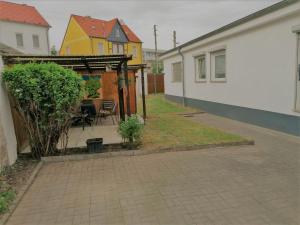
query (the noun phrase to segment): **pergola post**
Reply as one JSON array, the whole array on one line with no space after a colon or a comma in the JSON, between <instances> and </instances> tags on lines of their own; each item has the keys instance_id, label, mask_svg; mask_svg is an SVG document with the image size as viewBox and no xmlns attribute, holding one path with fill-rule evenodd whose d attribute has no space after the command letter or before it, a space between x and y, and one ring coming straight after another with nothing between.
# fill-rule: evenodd
<instances>
[{"instance_id":1,"label":"pergola post","mask_svg":"<svg viewBox=\"0 0 300 225\"><path fill-rule=\"evenodd\" d=\"M124 65L123 69L124 69L125 82L127 91L126 101L127 115L129 117L131 116L130 101L130 92L129 87L128 72L128 68L127 61L125 61L123 65Z\"/></svg>"},{"instance_id":2,"label":"pergola post","mask_svg":"<svg viewBox=\"0 0 300 225\"><path fill-rule=\"evenodd\" d=\"M117 70L117 79L118 89L119 105L119 109L120 119L123 121L125 121L125 117L124 102L123 89L121 85L120 74L120 70Z\"/></svg>"},{"instance_id":3,"label":"pergola post","mask_svg":"<svg viewBox=\"0 0 300 225\"><path fill-rule=\"evenodd\" d=\"M143 114L144 124L146 120L146 109L145 94L145 89L144 84L145 86L144 81L144 68L142 65L141 70L141 77L142 93L142 98L143 110Z\"/></svg>"}]
</instances>

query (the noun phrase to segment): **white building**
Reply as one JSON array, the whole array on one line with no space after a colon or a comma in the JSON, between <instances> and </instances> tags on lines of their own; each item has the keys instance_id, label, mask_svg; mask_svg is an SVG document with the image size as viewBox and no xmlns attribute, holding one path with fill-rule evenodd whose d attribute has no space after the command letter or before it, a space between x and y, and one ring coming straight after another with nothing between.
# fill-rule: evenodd
<instances>
[{"instance_id":1,"label":"white building","mask_svg":"<svg viewBox=\"0 0 300 225\"><path fill-rule=\"evenodd\" d=\"M211 113L296 135L300 136L300 11L300 1L294 0L285 0L211 32L164 53L160 58L164 61L165 83L165 92L167 98L193 107L197 107Z\"/></svg>"},{"instance_id":2,"label":"white building","mask_svg":"<svg viewBox=\"0 0 300 225\"><path fill-rule=\"evenodd\" d=\"M33 6L29 6L24 4L19 4L2 1L0 1L0 42L14 48L23 53L30 54L38 54L45 55L49 54L49 38L48 33L50 26L47 22L41 15Z\"/></svg>"},{"instance_id":3,"label":"white building","mask_svg":"<svg viewBox=\"0 0 300 225\"><path fill-rule=\"evenodd\" d=\"M2 83L2 78L1 74L3 67L2 54L19 54L21 53L12 48L5 45L0 42L0 110L0 163L0 167L6 165L12 165L16 161L17 157L17 143L12 114L9 100L7 91L3 82Z\"/></svg>"}]
</instances>

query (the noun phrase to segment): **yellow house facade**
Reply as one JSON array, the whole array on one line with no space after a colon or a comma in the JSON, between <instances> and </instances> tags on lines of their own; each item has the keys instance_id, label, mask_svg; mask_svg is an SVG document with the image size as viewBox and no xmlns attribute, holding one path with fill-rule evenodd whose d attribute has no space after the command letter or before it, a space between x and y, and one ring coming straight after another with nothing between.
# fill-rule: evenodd
<instances>
[{"instance_id":1,"label":"yellow house facade","mask_svg":"<svg viewBox=\"0 0 300 225\"><path fill-rule=\"evenodd\" d=\"M98 55L123 54L132 55L132 59L129 63L129 65L138 64L142 64L143 60L142 49L142 42L132 30L126 25L120 22L117 18L109 21L106 21L89 17L75 15L71 15L59 53L61 55Z\"/></svg>"}]
</instances>

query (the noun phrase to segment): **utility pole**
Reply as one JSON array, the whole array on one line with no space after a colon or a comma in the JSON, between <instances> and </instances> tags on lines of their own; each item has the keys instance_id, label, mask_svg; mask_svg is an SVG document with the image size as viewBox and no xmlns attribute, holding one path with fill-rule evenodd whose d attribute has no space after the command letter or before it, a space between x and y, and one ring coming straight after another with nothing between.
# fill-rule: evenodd
<instances>
[{"instance_id":1,"label":"utility pole","mask_svg":"<svg viewBox=\"0 0 300 225\"><path fill-rule=\"evenodd\" d=\"M155 46L155 60L156 70L154 76L154 92L156 95L157 91L156 76L158 73L158 61L157 46L157 25L154 25L154 30Z\"/></svg>"},{"instance_id":2,"label":"utility pole","mask_svg":"<svg viewBox=\"0 0 300 225\"><path fill-rule=\"evenodd\" d=\"M173 34L173 47L176 48L177 44L179 44L177 41L176 32L174 29Z\"/></svg>"}]
</instances>

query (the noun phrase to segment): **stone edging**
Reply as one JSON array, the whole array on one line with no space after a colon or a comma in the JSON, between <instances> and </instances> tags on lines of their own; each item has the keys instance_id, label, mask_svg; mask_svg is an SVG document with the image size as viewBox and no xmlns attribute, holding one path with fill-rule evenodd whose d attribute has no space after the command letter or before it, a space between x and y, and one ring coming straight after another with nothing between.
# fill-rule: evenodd
<instances>
[{"instance_id":1,"label":"stone edging","mask_svg":"<svg viewBox=\"0 0 300 225\"><path fill-rule=\"evenodd\" d=\"M43 164L43 161L40 161L37 165L27 181L25 185L23 185L23 186L17 194L16 197L11 204L10 203L9 210L5 213L3 214L0 220L0 225L5 225L21 201L25 194L29 189L31 185L35 179L41 168Z\"/></svg>"},{"instance_id":2,"label":"stone edging","mask_svg":"<svg viewBox=\"0 0 300 225\"><path fill-rule=\"evenodd\" d=\"M188 146L175 147L165 148L152 149L138 150L134 150L114 151L101 153L87 154L80 154L68 155L56 156L42 157L41 160L45 162L54 162L73 161L90 159L105 158L121 156L134 156L151 154L156 153L172 152L181 151L187 151L201 149L211 148L218 147L237 146L250 145L254 145L254 141L252 140L246 140L244 141L234 142L215 144L200 145Z\"/></svg>"}]
</instances>

